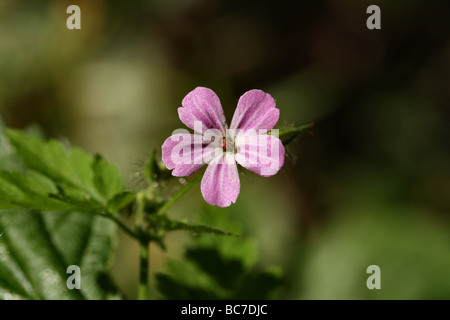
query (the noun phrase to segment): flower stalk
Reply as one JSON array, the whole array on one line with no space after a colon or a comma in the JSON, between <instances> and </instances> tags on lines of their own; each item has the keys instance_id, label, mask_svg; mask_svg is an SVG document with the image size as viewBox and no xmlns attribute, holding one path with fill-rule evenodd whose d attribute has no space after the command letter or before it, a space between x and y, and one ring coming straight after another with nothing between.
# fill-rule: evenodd
<instances>
[{"instance_id":1,"label":"flower stalk","mask_svg":"<svg viewBox=\"0 0 450 320\"><path fill-rule=\"evenodd\" d=\"M150 242L146 239L142 239L139 244L139 273L138 296L138 300L148 300L149 296L149 248Z\"/></svg>"}]
</instances>

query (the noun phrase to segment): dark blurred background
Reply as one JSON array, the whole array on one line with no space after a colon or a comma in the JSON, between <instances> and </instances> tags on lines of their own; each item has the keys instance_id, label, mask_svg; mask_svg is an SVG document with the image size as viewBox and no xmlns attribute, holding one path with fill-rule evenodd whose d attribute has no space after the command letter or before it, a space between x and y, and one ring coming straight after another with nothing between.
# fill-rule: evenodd
<instances>
[{"instance_id":1,"label":"dark blurred background","mask_svg":"<svg viewBox=\"0 0 450 320\"><path fill-rule=\"evenodd\" d=\"M119 166L130 188L137 188L136 176L153 148L159 148L172 131L183 126L176 113L182 98L197 86L208 86L220 96L227 118L230 122L238 99L245 91L256 88L269 92L276 100L280 113L279 128L315 122L313 135L302 135L289 148L285 167L277 176L267 179L248 173L243 173L241 192L237 204L220 211L243 224L245 236L257 242L261 266L278 265L285 269L286 283L277 297L289 299L415 299L450 298L450 164L449 96L450 46L449 1L412 0L408 1L322 0L307 1L143 0L125 2L117 0L26 1L2 0L0 4L0 113L10 127L40 126L49 137L64 138L92 152L100 152ZM137 246L123 234L111 269L116 282L133 299L137 280ZM168 253L152 248L152 272L164 270L166 258L180 259L184 234L170 237ZM195 212L206 206L197 187L175 206L172 215L195 218ZM66 9L71 3L81 7L81 30L68 30ZM366 9L371 3L381 7L381 30L368 30ZM373 263L381 268L381 290L368 290L366 268Z\"/></svg>"}]
</instances>

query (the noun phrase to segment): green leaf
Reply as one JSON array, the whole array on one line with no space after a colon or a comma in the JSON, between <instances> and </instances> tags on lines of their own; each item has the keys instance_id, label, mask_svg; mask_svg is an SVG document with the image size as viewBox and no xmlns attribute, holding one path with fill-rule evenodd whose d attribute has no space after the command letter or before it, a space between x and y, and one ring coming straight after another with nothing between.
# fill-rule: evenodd
<instances>
[{"instance_id":1,"label":"green leaf","mask_svg":"<svg viewBox=\"0 0 450 320\"><path fill-rule=\"evenodd\" d=\"M87 195L102 203L103 198L97 189L94 182L94 174L93 167L94 161L93 157L77 148L73 148L69 150L65 149L62 144L55 140L51 140L47 142L42 141L39 137L31 136L17 130L6 129L5 133L11 144L15 147L17 155L19 156L27 168L32 169L46 176L58 184L66 185L84 191Z\"/></svg>"},{"instance_id":2,"label":"green leaf","mask_svg":"<svg viewBox=\"0 0 450 320\"><path fill-rule=\"evenodd\" d=\"M135 198L135 194L131 192L124 192L116 194L110 201L109 200L108 206L110 210L108 211L112 212L116 212L129 205L133 202Z\"/></svg>"},{"instance_id":3,"label":"green leaf","mask_svg":"<svg viewBox=\"0 0 450 320\"><path fill-rule=\"evenodd\" d=\"M116 195L122 192L124 187L123 181L119 173L117 168L108 162L103 158L99 155L96 155L93 166L94 176L94 181L96 188L102 196L102 198L109 201Z\"/></svg>"},{"instance_id":4,"label":"green leaf","mask_svg":"<svg viewBox=\"0 0 450 320\"><path fill-rule=\"evenodd\" d=\"M98 177L95 183L95 175L115 175L103 163L97 162L98 172L94 172L94 165L88 167L83 161L94 164L94 158L80 151L74 152L64 150L59 143L44 143L39 138L8 130L9 140L0 129L0 299L113 299L121 297L107 273L109 269L116 240L116 226L112 221L86 213L96 208L103 209L99 201L88 194L85 188L78 188L77 183L84 183L83 177L94 177L91 184L105 200L108 195L121 184L111 184L116 187L100 187ZM81 270L81 290L69 290L65 284L69 276L66 272L69 265L78 265ZM58 168L58 155L62 155L61 168ZM21 149L20 158L14 151ZM79 177L72 178L69 172L75 175L79 173ZM65 210L61 211L38 212L46 210ZM115 181L107 177L102 181ZM42 159L46 159L50 163L42 163ZM36 211L31 211L23 208L30 208ZM73 211L77 207L81 212ZM68 168L69 163L75 167ZM15 142L12 148L11 139ZM75 157L70 160L66 157ZM75 158L82 162L77 163Z\"/></svg>"},{"instance_id":5,"label":"green leaf","mask_svg":"<svg viewBox=\"0 0 450 320\"><path fill-rule=\"evenodd\" d=\"M19 207L31 208L37 210L66 210L70 209L70 206L62 202L53 199L49 197L49 194L57 192L55 185L45 177L35 172L30 172L26 173L20 172L16 172L0 171L0 209Z\"/></svg>"},{"instance_id":6,"label":"green leaf","mask_svg":"<svg viewBox=\"0 0 450 320\"><path fill-rule=\"evenodd\" d=\"M122 205L115 197L123 193L124 184L117 168L98 155L94 157L78 148L65 148L60 142L53 140L46 142L38 137L29 135L17 130L6 129L5 134L11 144L15 149L17 155L28 170L24 173L16 172L13 178L3 172L0 176L0 182L5 182L4 187L0 186L0 190L8 192L0 200L0 208L19 206L34 210L78 210L102 213L107 212L112 213ZM123 201L132 198L128 195Z\"/></svg>"},{"instance_id":7,"label":"green leaf","mask_svg":"<svg viewBox=\"0 0 450 320\"><path fill-rule=\"evenodd\" d=\"M286 128L278 129L278 137L282 142L285 146L292 142L292 141L302 133L307 132L307 130L312 128L314 126L314 122L310 124L305 125L295 128ZM275 133L272 129L267 133L272 135Z\"/></svg>"},{"instance_id":8,"label":"green leaf","mask_svg":"<svg viewBox=\"0 0 450 320\"><path fill-rule=\"evenodd\" d=\"M233 233L227 232L219 229L204 225L198 224L190 224L186 222L180 221L170 220L167 216L163 215L161 216L156 216L158 220L159 224L158 224L163 230L168 231L176 231L181 230L188 231L192 232L196 234L211 234L225 236L233 236L237 237L238 235Z\"/></svg>"},{"instance_id":9,"label":"green leaf","mask_svg":"<svg viewBox=\"0 0 450 320\"><path fill-rule=\"evenodd\" d=\"M146 227L149 240L154 241L164 250L166 250L166 246L164 240L167 232L178 231L186 231L194 233L195 235L206 234L224 236L231 236L238 237L238 235L233 233L227 232L220 229L204 225L198 224L190 224L186 222L173 220L164 215L152 214L146 215L147 223L147 227Z\"/></svg>"},{"instance_id":10,"label":"green leaf","mask_svg":"<svg viewBox=\"0 0 450 320\"><path fill-rule=\"evenodd\" d=\"M109 268L116 240L114 223L104 218L77 212L48 212L44 213L34 212L23 209L0 210L0 229L3 233L0 239L0 299L116 299L121 297L107 273ZM67 288L66 281L71 274L66 273L67 268L72 265L80 266L81 280L81 290Z\"/></svg>"},{"instance_id":11,"label":"green leaf","mask_svg":"<svg viewBox=\"0 0 450 320\"><path fill-rule=\"evenodd\" d=\"M182 300L195 299L208 300L225 298L226 294L214 280L199 269L192 261L186 260L181 263L177 261L168 260L167 266L169 274L158 273L156 276L157 286L159 292L164 298L169 299Z\"/></svg>"},{"instance_id":12,"label":"green leaf","mask_svg":"<svg viewBox=\"0 0 450 320\"><path fill-rule=\"evenodd\" d=\"M235 296L236 299L244 299L259 300L268 299L272 297L276 291L277 288L284 283L284 272L278 267L271 267L259 272L252 273L243 279L243 282L241 283L236 291Z\"/></svg>"},{"instance_id":13,"label":"green leaf","mask_svg":"<svg viewBox=\"0 0 450 320\"><path fill-rule=\"evenodd\" d=\"M267 299L272 298L276 290L283 282L284 276L280 269L260 269L256 267L256 250L255 241L236 237L216 237L209 235L201 235L193 239L187 247L184 260L168 260L168 273L156 275L158 291L165 299ZM215 211L209 205L204 212L206 218L204 222L215 225L227 225L232 231L240 231L236 221L224 221L230 218Z\"/></svg>"},{"instance_id":14,"label":"green leaf","mask_svg":"<svg viewBox=\"0 0 450 320\"><path fill-rule=\"evenodd\" d=\"M210 247L199 247L197 248L191 248L186 251L186 257L198 265L201 270L212 277L222 287L229 290L233 289L237 284L241 276L246 270L242 262L238 259L229 259L223 256L216 248Z\"/></svg>"},{"instance_id":15,"label":"green leaf","mask_svg":"<svg viewBox=\"0 0 450 320\"><path fill-rule=\"evenodd\" d=\"M219 300L222 298L213 291L211 291L207 288L202 288L197 285L188 285L169 276L165 274L156 274L156 278L158 285L158 289L164 298L170 300ZM190 274L185 276L191 276Z\"/></svg>"},{"instance_id":16,"label":"green leaf","mask_svg":"<svg viewBox=\"0 0 450 320\"><path fill-rule=\"evenodd\" d=\"M23 166L21 165L20 160L14 152L14 151L8 140L3 133L3 123L0 117L0 170L11 170L18 171L23 169Z\"/></svg>"},{"instance_id":17,"label":"green leaf","mask_svg":"<svg viewBox=\"0 0 450 320\"><path fill-rule=\"evenodd\" d=\"M166 180L173 177L170 170L169 171L161 160L157 161L157 153L156 149L154 149L151 154L150 158L146 164L144 168L144 176L150 181L157 181Z\"/></svg>"},{"instance_id":18,"label":"green leaf","mask_svg":"<svg viewBox=\"0 0 450 320\"><path fill-rule=\"evenodd\" d=\"M158 274L156 278L159 292L167 299L270 299L273 295L275 291L283 282L283 273L278 269L269 269L261 271L254 269L248 271L244 263L239 259L231 259L223 254L219 248L211 246L209 247L198 247L194 246L189 248L186 253L186 261L169 261L168 268L170 274Z\"/></svg>"}]
</instances>

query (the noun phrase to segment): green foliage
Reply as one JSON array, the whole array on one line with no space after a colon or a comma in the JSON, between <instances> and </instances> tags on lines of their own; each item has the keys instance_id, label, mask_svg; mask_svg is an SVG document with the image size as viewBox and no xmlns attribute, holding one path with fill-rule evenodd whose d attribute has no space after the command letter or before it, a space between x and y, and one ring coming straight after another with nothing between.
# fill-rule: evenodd
<instances>
[{"instance_id":1,"label":"green foliage","mask_svg":"<svg viewBox=\"0 0 450 320\"><path fill-rule=\"evenodd\" d=\"M153 185L140 193L142 202L137 200L137 217L143 218L147 226L139 225L135 232L129 229L114 214L135 202L136 193L124 191L124 184L117 168L98 155L93 156L77 148L70 148L55 140L45 141L36 135L16 130L4 129L0 134L1 147L0 152L0 231L4 231L0 244L0 299L98 299L121 298L107 274L116 236L114 222L107 220L101 216L110 217L130 235L142 242L154 241L164 247L164 237L167 232L182 230L198 234L233 235L222 230L204 225L172 220L161 211L148 211L147 196L152 198L155 191ZM67 277L66 270L71 264L81 267L82 279L82 290L69 290L66 285ZM154 165L145 167L148 178L160 180L164 177L153 153L151 161ZM196 182L183 186L183 188L161 207L165 211ZM237 274L243 273L241 269L236 269Z\"/></svg>"},{"instance_id":2,"label":"green foliage","mask_svg":"<svg viewBox=\"0 0 450 320\"><path fill-rule=\"evenodd\" d=\"M271 299L277 289L283 282L283 272L278 268L268 268L261 270L256 263L256 247L254 241L235 237L220 237L204 235L195 238L187 248L185 254L185 260L181 261L172 260L168 261L168 274L157 274L157 287L165 299ZM235 232L239 232L239 227L223 221L224 218L219 216L212 208L208 208L205 213L208 217L209 222L216 220L213 224L228 225Z\"/></svg>"},{"instance_id":3,"label":"green foliage","mask_svg":"<svg viewBox=\"0 0 450 320\"><path fill-rule=\"evenodd\" d=\"M149 160L146 164L143 171L145 177L150 181L159 181L166 180L172 177L171 172L172 171L168 170L162 161L157 159L157 154L158 156L156 149L154 149L151 154L151 156Z\"/></svg>"},{"instance_id":4,"label":"green foliage","mask_svg":"<svg viewBox=\"0 0 450 320\"><path fill-rule=\"evenodd\" d=\"M53 140L46 142L39 138L17 130L6 129L5 134L10 144L15 150L18 157L25 167L22 171L0 171L0 208L20 207L29 209L46 211L51 210L73 210L98 213L113 213L132 202L130 194L123 194L123 181L116 167L109 163L100 156L93 156L77 148L66 149L60 142Z\"/></svg>"},{"instance_id":5,"label":"green foliage","mask_svg":"<svg viewBox=\"0 0 450 320\"><path fill-rule=\"evenodd\" d=\"M245 257L241 257L231 258L226 256L219 247L212 245L206 247L193 245L186 250L186 261L169 261L168 266L169 274L157 274L158 288L160 293L167 299L268 299L273 297L274 290L282 284L283 280L283 274L280 269L275 268L262 270L255 268L247 268L244 263Z\"/></svg>"},{"instance_id":6,"label":"green foliage","mask_svg":"<svg viewBox=\"0 0 450 320\"><path fill-rule=\"evenodd\" d=\"M278 132L279 138L283 144L285 146L292 142L294 139L302 133L307 132L307 130L312 128L314 126L314 122L310 124L305 125L295 128L287 128L279 129ZM268 134L273 134L272 131L269 131Z\"/></svg>"},{"instance_id":7,"label":"green foliage","mask_svg":"<svg viewBox=\"0 0 450 320\"><path fill-rule=\"evenodd\" d=\"M66 210L70 208L70 206L54 199L48 195L58 193L56 186L47 178L36 172L26 172L28 173L18 172L0 171L0 208L4 209L17 207L30 208L36 210Z\"/></svg>"},{"instance_id":8,"label":"green foliage","mask_svg":"<svg viewBox=\"0 0 450 320\"><path fill-rule=\"evenodd\" d=\"M162 249L166 250L166 246L164 240L165 235L169 232L178 231L185 231L190 232L195 235L206 234L224 236L232 236L237 237L238 235L234 233L224 231L221 229L212 227L207 225L199 224L193 224L183 221L178 220L174 220L170 218L163 214L149 214L147 217L148 224L147 231L148 236L151 240L156 242Z\"/></svg>"},{"instance_id":9,"label":"green foliage","mask_svg":"<svg viewBox=\"0 0 450 320\"><path fill-rule=\"evenodd\" d=\"M123 192L123 183L115 168L99 157L93 157L75 148L66 151L58 141L43 142L40 138L17 131L7 130L5 136L0 130L0 235L0 299L112 299L121 297L107 274L116 240L116 226L109 220L89 213L98 208L108 212L113 212L130 202L130 195ZM78 265L81 270L81 290L69 290L66 285L66 280L70 275L66 271L69 265Z\"/></svg>"},{"instance_id":10,"label":"green foliage","mask_svg":"<svg viewBox=\"0 0 450 320\"><path fill-rule=\"evenodd\" d=\"M166 215L166 211L179 199L183 196L194 186L200 182L202 176L198 175L185 184L167 200L155 199L155 195L158 192L152 184L146 189L136 195L137 200L138 212L145 213L146 226L145 230L147 235L151 240L156 242L162 249L166 249L164 238L168 232L177 231L187 231L196 235L203 234L210 234L224 236L239 236L235 233L225 231L218 227L213 227L203 224L193 224L183 220L175 220L170 218ZM151 181L155 179L165 179L164 177L150 174L147 178ZM145 169L149 172L148 168L155 168L157 165L155 161L154 166L147 164ZM154 152L149 162L154 162L155 158Z\"/></svg>"},{"instance_id":11,"label":"green foliage","mask_svg":"<svg viewBox=\"0 0 450 320\"><path fill-rule=\"evenodd\" d=\"M126 192L119 193L114 196L108 203L108 211L110 212L114 212L118 211L123 208L127 207L129 205L134 201L135 195L133 192L129 192L125 191Z\"/></svg>"},{"instance_id":12,"label":"green foliage","mask_svg":"<svg viewBox=\"0 0 450 320\"><path fill-rule=\"evenodd\" d=\"M190 224L186 222L180 221L171 220L165 216L159 216L162 218L160 224L162 228L168 231L173 231L182 230L192 232L195 234L209 234L225 236L236 236L238 235L205 225L197 224Z\"/></svg>"},{"instance_id":13,"label":"green foliage","mask_svg":"<svg viewBox=\"0 0 450 320\"><path fill-rule=\"evenodd\" d=\"M115 243L115 226L112 222L102 218L77 212L34 212L24 209L0 210L0 229L4 231L0 241L0 299L109 299L120 298L120 294L114 287L107 273ZM69 290L66 285L66 280L70 275L65 272L69 265L76 265L80 267L81 273L81 290Z\"/></svg>"}]
</instances>

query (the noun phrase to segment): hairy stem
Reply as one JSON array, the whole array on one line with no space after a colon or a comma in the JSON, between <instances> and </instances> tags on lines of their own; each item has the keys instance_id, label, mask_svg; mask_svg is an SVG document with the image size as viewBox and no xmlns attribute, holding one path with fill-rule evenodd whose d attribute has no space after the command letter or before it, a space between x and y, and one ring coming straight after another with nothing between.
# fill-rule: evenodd
<instances>
[{"instance_id":1,"label":"hairy stem","mask_svg":"<svg viewBox=\"0 0 450 320\"><path fill-rule=\"evenodd\" d=\"M185 194L194 186L201 181L202 176L198 174L195 178L190 181L184 186L173 196L158 210L157 214L159 215L163 214L178 200Z\"/></svg>"},{"instance_id":2,"label":"hairy stem","mask_svg":"<svg viewBox=\"0 0 450 320\"><path fill-rule=\"evenodd\" d=\"M291 142L299 135L304 132L308 131L308 129L310 129L314 126L314 122L309 124L303 125L299 127L295 128L291 128L281 129L278 130L279 138L282 142L284 146L288 145ZM272 134L272 131L269 131L268 134Z\"/></svg>"},{"instance_id":3,"label":"hairy stem","mask_svg":"<svg viewBox=\"0 0 450 320\"><path fill-rule=\"evenodd\" d=\"M136 229L140 236L139 239L139 273L138 296L138 300L147 300L149 293L149 249L150 241L144 227L145 203L145 192L139 192L136 196L135 219L135 225Z\"/></svg>"},{"instance_id":4,"label":"hairy stem","mask_svg":"<svg viewBox=\"0 0 450 320\"><path fill-rule=\"evenodd\" d=\"M149 296L149 287L148 289L149 283L148 279L149 269L149 241L145 239L140 241L139 250L140 267L139 274L138 297L139 300L148 300Z\"/></svg>"},{"instance_id":5,"label":"hairy stem","mask_svg":"<svg viewBox=\"0 0 450 320\"><path fill-rule=\"evenodd\" d=\"M146 211L145 207L146 197L145 191L142 191L136 194L136 205L134 210L135 220L135 230L131 229L118 218L110 213L101 213L100 215L113 221L127 234L139 242L139 272L138 297L139 300L147 300L149 297L149 250L151 239L148 232L145 227L145 219ZM169 208L194 186L201 181L201 176L200 174L186 184L165 203L155 214L161 215L165 213Z\"/></svg>"},{"instance_id":6,"label":"hairy stem","mask_svg":"<svg viewBox=\"0 0 450 320\"><path fill-rule=\"evenodd\" d=\"M110 214L100 214L101 216L109 219L113 221L127 234L131 237L137 240L139 240L139 238L137 234L116 217Z\"/></svg>"}]
</instances>

